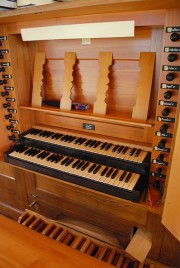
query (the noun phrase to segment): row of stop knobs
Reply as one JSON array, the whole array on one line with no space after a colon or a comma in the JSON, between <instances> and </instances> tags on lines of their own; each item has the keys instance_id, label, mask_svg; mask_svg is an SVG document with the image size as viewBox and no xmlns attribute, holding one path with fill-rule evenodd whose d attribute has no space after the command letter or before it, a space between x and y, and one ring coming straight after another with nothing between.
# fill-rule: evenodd
<instances>
[{"instance_id":1,"label":"row of stop knobs","mask_svg":"<svg viewBox=\"0 0 180 268\"><path fill-rule=\"evenodd\" d=\"M11 98L11 93L14 88L12 86L8 86L9 82L12 77L13 76L6 73L10 71L8 69L10 65L10 63L5 61L9 58L8 53L9 55L9 50L7 49L0 49L0 74L1 72L0 86L4 91L1 92L1 96L3 99L2 107L6 109L7 111L4 116L5 119L9 121L9 123L6 128L7 128L8 131L11 131L11 135L8 135L9 140L13 140L14 142L17 138L15 133L19 133L19 131L15 129L15 126L13 122L17 120L13 120L13 113L17 113L17 110L11 107L15 100L14 98ZM0 36L0 47L6 46L7 44L7 36Z\"/></svg>"},{"instance_id":2,"label":"row of stop knobs","mask_svg":"<svg viewBox=\"0 0 180 268\"><path fill-rule=\"evenodd\" d=\"M163 166L167 166L169 164L163 160L166 158L164 152L168 153L170 152L170 148L165 148L167 143L167 139L162 138L163 137L173 138L171 137L174 135L170 134L166 135L166 134L168 130L168 126L165 122L164 124L162 124L158 132L161 139L157 142L157 146L155 146L161 153L160 152L154 161L153 159L153 163L156 163L158 166L152 174L156 177L162 178L166 178L166 174L161 174L165 172L165 169L161 167ZM173 47L172 44L180 40L180 36L179 32L172 32L169 37L170 42L169 40L170 47L174 48ZM169 83L168 84L178 77L178 73L170 71L165 75L166 83ZM173 109L175 109L175 107L171 108L167 107L164 107L160 112L162 117L168 117L172 110L172 114L174 115L175 113ZM170 63L176 63L178 59L179 61L179 56L178 54L173 52L173 53L168 54L166 60ZM172 97L174 93L169 90L163 93L163 97L166 103L168 103L169 102L165 100L170 100ZM167 27L165 32L169 33L169 30L172 31L173 27ZM174 124L173 118L170 124ZM175 30L175 28L180 28L178 27L174 27ZM172 65L172 69L174 68ZM172 132L172 128L171 126L171 130ZM157 181L156 179L155 184ZM164 68L163 71L165 70ZM169 146L169 141L168 144Z\"/></svg>"}]
</instances>

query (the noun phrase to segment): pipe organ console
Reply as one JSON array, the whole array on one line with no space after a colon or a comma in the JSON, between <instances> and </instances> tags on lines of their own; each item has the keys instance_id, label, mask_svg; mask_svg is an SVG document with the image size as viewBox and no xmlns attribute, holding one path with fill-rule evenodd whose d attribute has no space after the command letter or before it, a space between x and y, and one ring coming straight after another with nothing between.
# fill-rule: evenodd
<instances>
[{"instance_id":1,"label":"pipe organ console","mask_svg":"<svg viewBox=\"0 0 180 268\"><path fill-rule=\"evenodd\" d=\"M17 220L22 224L32 216L35 221L28 224L35 230L41 220L36 219L34 215L42 214L44 217L63 222L64 217L73 220L77 225L83 223L84 236L88 232L89 224L107 232L118 241L107 259L116 255L120 258L114 259L115 267L139 267L139 264L145 265L147 258L159 263L173 267L180 267L179 253L180 227L178 223L180 211L177 207L180 187L177 175L179 171L178 161L179 147L178 137L179 133L180 35L180 9L179 2L175 0L169 1L163 0L153 4L149 1L112 1L108 3L98 0L93 3L78 0L58 3L41 7L32 7L0 13L0 104L2 108L0 119L1 132L0 157L0 180L1 184L0 213ZM54 30L53 26L64 25L74 26L113 21L135 21L134 37L108 37L60 39L55 37L48 40L48 33ZM36 37L29 35L28 41L24 41L24 31L39 31ZM94 241L90 250L92 254L100 256L99 248ZM76 246L78 240L70 233L66 244L73 242ZM47 26L47 38L41 38L41 33ZM127 257L120 257L119 248L127 253ZM53 225L52 236L57 226ZM137 254L137 244L140 248ZM28 207L32 212L27 212Z\"/></svg>"}]
</instances>

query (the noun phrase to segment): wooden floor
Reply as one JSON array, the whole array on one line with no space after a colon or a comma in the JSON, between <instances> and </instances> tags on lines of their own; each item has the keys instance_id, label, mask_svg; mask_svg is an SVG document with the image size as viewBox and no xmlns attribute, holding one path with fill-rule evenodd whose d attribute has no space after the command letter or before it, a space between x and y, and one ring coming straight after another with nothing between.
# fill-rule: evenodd
<instances>
[{"instance_id":1,"label":"wooden floor","mask_svg":"<svg viewBox=\"0 0 180 268\"><path fill-rule=\"evenodd\" d=\"M0 216L0 268L22 268L26 267L41 268L54 268L58 267L65 268L90 268L94 267L99 268L107 268L112 266L95 259L87 255L68 247L49 238L33 231L1 215Z\"/></svg>"},{"instance_id":2,"label":"wooden floor","mask_svg":"<svg viewBox=\"0 0 180 268\"><path fill-rule=\"evenodd\" d=\"M27 267L40 268L54 268L58 267L67 268L90 268L94 267L99 268L118 267L127 268L128 266L127 262L124 261L120 264L119 260L115 265L111 265L104 261L93 258L87 254L84 253L66 245L63 243L59 243L55 240L49 238L45 232L46 231L39 233L38 230L34 230L28 226L29 218L37 214L31 215L25 219L19 218L19 223L12 220L0 214L0 268L23 268ZM151 260L146 260L146 264L139 264L133 261L131 263L131 268L133 263L133 268L167 268L169 267L158 263L156 263ZM35 226L35 222L38 222L38 218L36 218L32 221L31 226Z\"/></svg>"}]
</instances>

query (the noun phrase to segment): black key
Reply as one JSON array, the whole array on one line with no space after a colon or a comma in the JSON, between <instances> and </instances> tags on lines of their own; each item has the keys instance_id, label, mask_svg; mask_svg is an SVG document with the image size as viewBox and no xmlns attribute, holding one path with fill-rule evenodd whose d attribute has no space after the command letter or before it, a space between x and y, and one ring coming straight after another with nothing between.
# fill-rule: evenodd
<instances>
[{"instance_id":1,"label":"black key","mask_svg":"<svg viewBox=\"0 0 180 268\"><path fill-rule=\"evenodd\" d=\"M98 146L101 142L100 141L96 141L96 142L93 146L93 148L97 148Z\"/></svg>"},{"instance_id":2,"label":"black key","mask_svg":"<svg viewBox=\"0 0 180 268\"><path fill-rule=\"evenodd\" d=\"M15 151L21 153L27 150L29 148L27 146L21 145L19 146L17 147L19 148L15 148Z\"/></svg>"},{"instance_id":3,"label":"black key","mask_svg":"<svg viewBox=\"0 0 180 268\"><path fill-rule=\"evenodd\" d=\"M57 163L64 158L63 157L62 155L56 155L55 159L54 160L55 163Z\"/></svg>"},{"instance_id":4,"label":"black key","mask_svg":"<svg viewBox=\"0 0 180 268\"><path fill-rule=\"evenodd\" d=\"M72 168L75 168L80 162L80 160L77 160L72 166Z\"/></svg>"},{"instance_id":5,"label":"black key","mask_svg":"<svg viewBox=\"0 0 180 268\"><path fill-rule=\"evenodd\" d=\"M31 148L27 154L29 156L33 156L34 150L34 148Z\"/></svg>"},{"instance_id":6,"label":"black key","mask_svg":"<svg viewBox=\"0 0 180 268\"><path fill-rule=\"evenodd\" d=\"M42 152L36 156L38 157L36 158L40 158L43 159L47 157L50 153L48 152L42 151L44 152Z\"/></svg>"},{"instance_id":7,"label":"black key","mask_svg":"<svg viewBox=\"0 0 180 268\"><path fill-rule=\"evenodd\" d=\"M84 138L80 138L79 143L78 141L78 145L84 144L83 143L87 140Z\"/></svg>"},{"instance_id":8,"label":"black key","mask_svg":"<svg viewBox=\"0 0 180 268\"><path fill-rule=\"evenodd\" d=\"M141 151L141 149L138 149L135 153L135 157L138 157Z\"/></svg>"},{"instance_id":9,"label":"black key","mask_svg":"<svg viewBox=\"0 0 180 268\"><path fill-rule=\"evenodd\" d=\"M100 148L100 150L102 150L107 146L107 142L106 142L102 144Z\"/></svg>"},{"instance_id":10,"label":"black key","mask_svg":"<svg viewBox=\"0 0 180 268\"><path fill-rule=\"evenodd\" d=\"M79 169L84 165L85 161L81 161L76 167L76 169Z\"/></svg>"},{"instance_id":11,"label":"black key","mask_svg":"<svg viewBox=\"0 0 180 268\"><path fill-rule=\"evenodd\" d=\"M42 131L43 130L37 129L31 129L30 134L36 135Z\"/></svg>"},{"instance_id":12,"label":"black key","mask_svg":"<svg viewBox=\"0 0 180 268\"><path fill-rule=\"evenodd\" d=\"M116 169L111 176L111 179L114 179L118 173L118 171L120 170Z\"/></svg>"},{"instance_id":13,"label":"black key","mask_svg":"<svg viewBox=\"0 0 180 268\"><path fill-rule=\"evenodd\" d=\"M68 135L64 135L59 139L62 141L66 141L67 137L68 137Z\"/></svg>"},{"instance_id":14,"label":"black key","mask_svg":"<svg viewBox=\"0 0 180 268\"><path fill-rule=\"evenodd\" d=\"M53 133L54 132L49 131L46 135L47 138L51 136Z\"/></svg>"},{"instance_id":15,"label":"black key","mask_svg":"<svg viewBox=\"0 0 180 268\"><path fill-rule=\"evenodd\" d=\"M49 131L43 131L45 132L41 133L41 136L46 137L48 136Z\"/></svg>"},{"instance_id":16,"label":"black key","mask_svg":"<svg viewBox=\"0 0 180 268\"><path fill-rule=\"evenodd\" d=\"M127 152L128 148L127 145L126 148L125 146L121 152L121 154L125 154Z\"/></svg>"},{"instance_id":17,"label":"black key","mask_svg":"<svg viewBox=\"0 0 180 268\"><path fill-rule=\"evenodd\" d=\"M101 165L99 165L93 170L93 174L96 174L99 170L101 167Z\"/></svg>"},{"instance_id":18,"label":"black key","mask_svg":"<svg viewBox=\"0 0 180 268\"><path fill-rule=\"evenodd\" d=\"M96 140L92 140L92 141L89 145L89 147L93 147L93 146L96 142Z\"/></svg>"},{"instance_id":19,"label":"black key","mask_svg":"<svg viewBox=\"0 0 180 268\"><path fill-rule=\"evenodd\" d=\"M40 151L41 150L35 149L34 149L31 155L33 156L37 155Z\"/></svg>"},{"instance_id":20,"label":"black key","mask_svg":"<svg viewBox=\"0 0 180 268\"><path fill-rule=\"evenodd\" d=\"M130 171L125 180L126 183L129 182L130 178L132 177L132 173Z\"/></svg>"},{"instance_id":21,"label":"black key","mask_svg":"<svg viewBox=\"0 0 180 268\"><path fill-rule=\"evenodd\" d=\"M47 131L41 131L39 134L39 136L44 136L45 135Z\"/></svg>"},{"instance_id":22,"label":"black key","mask_svg":"<svg viewBox=\"0 0 180 268\"><path fill-rule=\"evenodd\" d=\"M68 143L70 143L76 139L76 137L75 136L71 136L68 141Z\"/></svg>"},{"instance_id":23,"label":"black key","mask_svg":"<svg viewBox=\"0 0 180 268\"><path fill-rule=\"evenodd\" d=\"M116 145L112 150L112 152L116 152L119 147L119 145Z\"/></svg>"},{"instance_id":24,"label":"black key","mask_svg":"<svg viewBox=\"0 0 180 268\"><path fill-rule=\"evenodd\" d=\"M84 145L86 146L90 146L89 145L92 141L92 139L88 140L87 140Z\"/></svg>"},{"instance_id":25,"label":"black key","mask_svg":"<svg viewBox=\"0 0 180 268\"><path fill-rule=\"evenodd\" d=\"M110 143L109 142L105 148L105 151L109 150L109 148L113 145Z\"/></svg>"},{"instance_id":26,"label":"black key","mask_svg":"<svg viewBox=\"0 0 180 268\"><path fill-rule=\"evenodd\" d=\"M91 163L87 162L81 167L81 171L85 170L89 165Z\"/></svg>"},{"instance_id":27,"label":"black key","mask_svg":"<svg viewBox=\"0 0 180 268\"><path fill-rule=\"evenodd\" d=\"M96 164L93 164L88 170L89 173L93 171L96 167Z\"/></svg>"},{"instance_id":28,"label":"black key","mask_svg":"<svg viewBox=\"0 0 180 268\"><path fill-rule=\"evenodd\" d=\"M111 167L107 173L106 176L107 178L111 175L114 170L115 169Z\"/></svg>"},{"instance_id":29,"label":"black key","mask_svg":"<svg viewBox=\"0 0 180 268\"><path fill-rule=\"evenodd\" d=\"M63 134L55 133L55 134L51 136L51 140L52 139L56 140L60 138Z\"/></svg>"},{"instance_id":30,"label":"black key","mask_svg":"<svg viewBox=\"0 0 180 268\"><path fill-rule=\"evenodd\" d=\"M69 140L70 136L71 135L65 135L65 137L63 139L64 142L67 142Z\"/></svg>"},{"instance_id":31,"label":"black key","mask_svg":"<svg viewBox=\"0 0 180 268\"><path fill-rule=\"evenodd\" d=\"M47 161L53 162L56 156L57 155L53 154L49 156L46 160Z\"/></svg>"},{"instance_id":32,"label":"black key","mask_svg":"<svg viewBox=\"0 0 180 268\"><path fill-rule=\"evenodd\" d=\"M124 171L121 175L119 179L121 181L124 179L127 173L127 171Z\"/></svg>"},{"instance_id":33,"label":"black key","mask_svg":"<svg viewBox=\"0 0 180 268\"><path fill-rule=\"evenodd\" d=\"M75 159L71 158L65 163L65 166L69 166L74 160Z\"/></svg>"},{"instance_id":34,"label":"black key","mask_svg":"<svg viewBox=\"0 0 180 268\"><path fill-rule=\"evenodd\" d=\"M79 144L79 143L81 139L82 138L77 138L74 142L74 144Z\"/></svg>"},{"instance_id":35,"label":"black key","mask_svg":"<svg viewBox=\"0 0 180 268\"><path fill-rule=\"evenodd\" d=\"M105 167L103 171L101 172L101 176L104 176L108 170L108 167Z\"/></svg>"},{"instance_id":36,"label":"black key","mask_svg":"<svg viewBox=\"0 0 180 268\"><path fill-rule=\"evenodd\" d=\"M117 152L118 154L123 150L124 146L119 146L119 149L118 147Z\"/></svg>"},{"instance_id":37,"label":"black key","mask_svg":"<svg viewBox=\"0 0 180 268\"><path fill-rule=\"evenodd\" d=\"M57 155L55 153L53 156L52 154L51 162L52 162L56 163L57 159Z\"/></svg>"},{"instance_id":38,"label":"black key","mask_svg":"<svg viewBox=\"0 0 180 268\"><path fill-rule=\"evenodd\" d=\"M132 156L133 156L134 152L135 154L136 149L134 148L130 151L129 155Z\"/></svg>"},{"instance_id":39,"label":"black key","mask_svg":"<svg viewBox=\"0 0 180 268\"><path fill-rule=\"evenodd\" d=\"M51 139L56 139L57 133L54 133L51 137Z\"/></svg>"},{"instance_id":40,"label":"black key","mask_svg":"<svg viewBox=\"0 0 180 268\"><path fill-rule=\"evenodd\" d=\"M32 130L31 128L28 134L34 134L36 129L32 128Z\"/></svg>"},{"instance_id":41,"label":"black key","mask_svg":"<svg viewBox=\"0 0 180 268\"><path fill-rule=\"evenodd\" d=\"M28 150L24 152L24 155L28 155L31 154L32 150L32 148L29 148Z\"/></svg>"},{"instance_id":42,"label":"black key","mask_svg":"<svg viewBox=\"0 0 180 268\"><path fill-rule=\"evenodd\" d=\"M61 165L64 165L70 158L71 157L66 157L63 161L62 159Z\"/></svg>"},{"instance_id":43,"label":"black key","mask_svg":"<svg viewBox=\"0 0 180 268\"><path fill-rule=\"evenodd\" d=\"M68 140L69 140L71 136L69 135L68 135L64 138L64 142L68 142Z\"/></svg>"}]
</instances>

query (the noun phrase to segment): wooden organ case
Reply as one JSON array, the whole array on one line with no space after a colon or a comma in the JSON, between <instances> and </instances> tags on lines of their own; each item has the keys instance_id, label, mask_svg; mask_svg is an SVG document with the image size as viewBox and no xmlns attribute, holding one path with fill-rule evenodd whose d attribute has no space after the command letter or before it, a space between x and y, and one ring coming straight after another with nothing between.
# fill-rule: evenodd
<instances>
[{"instance_id":1,"label":"wooden organ case","mask_svg":"<svg viewBox=\"0 0 180 268\"><path fill-rule=\"evenodd\" d=\"M152 244L147 257L175 268L180 266L179 251L180 230L179 221L179 196L180 184L178 180L178 158L180 150L178 137L180 133L179 126L180 42L180 7L178 1L160 1L156 4L149 1L111 1L104 3L100 0L94 2L77 0L38 7L33 7L0 13L0 82L1 96L0 101L2 113L0 117L1 133L0 153L1 157L0 170L1 193L0 198L0 213L15 219L27 208L51 219L66 222L70 221L83 226L96 226L116 239L122 248L126 248L135 230L140 229L151 237ZM135 37L119 37L107 38L40 40L22 41L21 29L49 26L124 21L135 21ZM81 104L86 104L85 110Z\"/></svg>"}]
</instances>

